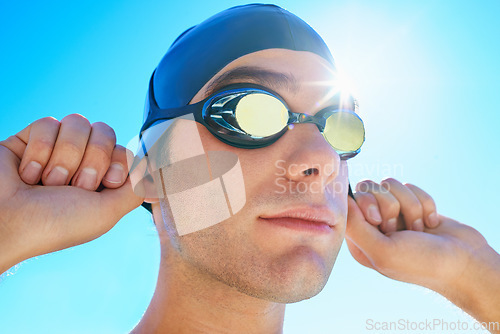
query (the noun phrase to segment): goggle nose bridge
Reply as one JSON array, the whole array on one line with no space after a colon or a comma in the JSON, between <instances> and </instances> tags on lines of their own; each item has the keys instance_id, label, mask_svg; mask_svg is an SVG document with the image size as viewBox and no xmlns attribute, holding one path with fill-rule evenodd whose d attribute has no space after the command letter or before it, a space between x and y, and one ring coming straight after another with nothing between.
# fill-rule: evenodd
<instances>
[{"instance_id":1,"label":"goggle nose bridge","mask_svg":"<svg viewBox=\"0 0 500 334\"><path fill-rule=\"evenodd\" d=\"M319 117L302 113L296 113L289 111L289 119L287 125L293 124L310 123L315 124L321 132L323 132L325 125L326 120L322 117Z\"/></svg>"}]
</instances>

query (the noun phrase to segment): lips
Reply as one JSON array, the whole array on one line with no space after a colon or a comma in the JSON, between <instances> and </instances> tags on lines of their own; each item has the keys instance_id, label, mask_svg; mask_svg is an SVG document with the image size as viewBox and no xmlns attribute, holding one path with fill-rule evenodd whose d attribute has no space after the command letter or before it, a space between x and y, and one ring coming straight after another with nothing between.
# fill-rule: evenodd
<instances>
[{"instance_id":1,"label":"lips","mask_svg":"<svg viewBox=\"0 0 500 334\"><path fill-rule=\"evenodd\" d=\"M307 207L305 208L297 208L286 210L276 214L266 214L259 217L263 221L274 225L301 231L331 233L332 229L335 225L335 216L333 212L325 208L313 208Z\"/></svg>"}]
</instances>

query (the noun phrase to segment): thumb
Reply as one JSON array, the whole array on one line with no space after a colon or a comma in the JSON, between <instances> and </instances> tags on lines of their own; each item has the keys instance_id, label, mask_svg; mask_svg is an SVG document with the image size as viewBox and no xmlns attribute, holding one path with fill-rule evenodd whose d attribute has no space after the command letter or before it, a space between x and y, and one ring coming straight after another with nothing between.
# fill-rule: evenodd
<instances>
[{"instance_id":1,"label":"thumb","mask_svg":"<svg viewBox=\"0 0 500 334\"><path fill-rule=\"evenodd\" d=\"M114 189L106 188L99 193L101 197L101 216L105 225L103 228L111 229L121 218L142 204L145 198L139 196L134 192L130 181L130 177L128 177L125 183L121 187Z\"/></svg>"},{"instance_id":2,"label":"thumb","mask_svg":"<svg viewBox=\"0 0 500 334\"><path fill-rule=\"evenodd\" d=\"M354 199L348 196L348 214L346 230L346 237L360 248L366 253L371 254L376 254L377 250L380 250L383 245L389 242L388 238L379 231L378 228L367 222L362 212Z\"/></svg>"}]
</instances>

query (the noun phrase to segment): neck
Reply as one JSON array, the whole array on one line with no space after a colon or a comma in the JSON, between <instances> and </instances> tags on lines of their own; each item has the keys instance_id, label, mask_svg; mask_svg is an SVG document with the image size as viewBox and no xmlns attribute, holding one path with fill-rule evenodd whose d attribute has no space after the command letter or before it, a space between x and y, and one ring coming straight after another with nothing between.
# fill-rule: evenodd
<instances>
[{"instance_id":1,"label":"neck","mask_svg":"<svg viewBox=\"0 0 500 334\"><path fill-rule=\"evenodd\" d=\"M183 261L174 249L162 246L162 253L157 285L152 300L141 321L131 333L135 334L152 333L282 333L285 308L285 304L276 303L252 297L242 293L215 278L209 274L202 272Z\"/></svg>"}]
</instances>

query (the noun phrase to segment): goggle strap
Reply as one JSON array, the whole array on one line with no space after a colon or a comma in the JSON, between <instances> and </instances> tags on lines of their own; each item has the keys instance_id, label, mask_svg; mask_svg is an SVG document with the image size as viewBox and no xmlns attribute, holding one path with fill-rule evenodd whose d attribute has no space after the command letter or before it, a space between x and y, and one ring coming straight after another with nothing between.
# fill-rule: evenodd
<instances>
[{"instance_id":1,"label":"goggle strap","mask_svg":"<svg viewBox=\"0 0 500 334\"><path fill-rule=\"evenodd\" d=\"M184 106L177 108L160 109L156 101L154 94L154 88L153 84L154 76L156 68L150 79L148 93L148 100L150 112L140 131L141 134L152 125L156 122L160 120L166 120L175 118L190 114L194 114L196 121L200 118L198 114L200 110L205 102L205 100L201 101L197 103Z\"/></svg>"},{"instance_id":2,"label":"goggle strap","mask_svg":"<svg viewBox=\"0 0 500 334\"><path fill-rule=\"evenodd\" d=\"M154 112L154 116L149 118L144 124L141 130L141 132L150 127L154 123L160 120L172 119L190 114L194 114L196 120L198 120L198 116L200 108L201 108L205 101L201 101L197 103L184 106L178 108L160 109L151 108Z\"/></svg>"},{"instance_id":3,"label":"goggle strap","mask_svg":"<svg viewBox=\"0 0 500 334\"><path fill-rule=\"evenodd\" d=\"M348 180L348 196L349 196L355 200L355 198L353 194L352 189L350 185L350 183Z\"/></svg>"}]
</instances>

